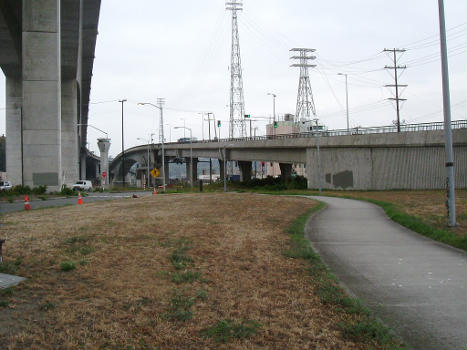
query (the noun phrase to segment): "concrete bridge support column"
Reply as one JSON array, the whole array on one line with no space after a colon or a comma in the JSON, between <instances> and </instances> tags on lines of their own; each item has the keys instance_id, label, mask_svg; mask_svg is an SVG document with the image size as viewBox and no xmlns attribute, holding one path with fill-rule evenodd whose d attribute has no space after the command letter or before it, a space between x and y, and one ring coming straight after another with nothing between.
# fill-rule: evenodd
<instances>
[{"instance_id":1,"label":"concrete bridge support column","mask_svg":"<svg viewBox=\"0 0 467 350\"><path fill-rule=\"evenodd\" d=\"M98 139L98 145L100 152L101 171L101 175L105 172L106 177L102 177L102 185L104 188L108 188L109 182L109 167L108 154L110 147L110 139L106 138L100 138L102 139Z\"/></svg>"},{"instance_id":2,"label":"concrete bridge support column","mask_svg":"<svg viewBox=\"0 0 467 350\"><path fill-rule=\"evenodd\" d=\"M23 0L22 43L23 53L22 60L23 118L23 172L24 184L30 186L47 185L50 191L59 190L62 184L61 157L61 77L60 20L60 0L36 1Z\"/></svg>"},{"instance_id":3,"label":"concrete bridge support column","mask_svg":"<svg viewBox=\"0 0 467 350\"><path fill-rule=\"evenodd\" d=\"M21 129L22 119L22 80L19 78L14 78L6 77L6 135L8 135L6 139L6 168L8 180L12 182L13 185L21 185L23 176L22 171L22 145L23 137Z\"/></svg>"},{"instance_id":4,"label":"concrete bridge support column","mask_svg":"<svg viewBox=\"0 0 467 350\"><path fill-rule=\"evenodd\" d=\"M79 176L81 180L85 180L87 175L86 176L87 162L87 156L85 152L79 152L80 162L80 176ZM121 169L120 172L119 174L121 174Z\"/></svg>"},{"instance_id":5,"label":"concrete bridge support column","mask_svg":"<svg viewBox=\"0 0 467 350\"><path fill-rule=\"evenodd\" d=\"M190 174L192 174L193 184L196 183L197 179L198 179L197 172L198 158L193 158L192 164L193 162L193 168L191 168L191 159L190 157L186 157L185 159L186 167L187 181L190 181L191 179Z\"/></svg>"},{"instance_id":6,"label":"concrete bridge support column","mask_svg":"<svg viewBox=\"0 0 467 350\"><path fill-rule=\"evenodd\" d=\"M164 164L165 166L164 171L165 169L164 173L165 177L165 183L168 184L169 184L169 163L167 158L163 159L165 160Z\"/></svg>"},{"instance_id":7,"label":"concrete bridge support column","mask_svg":"<svg viewBox=\"0 0 467 350\"><path fill-rule=\"evenodd\" d=\"M240 169L241 175L241 181L246 181L251 180L252 168L252 162L248 161L238 161L238 165Z\"/></svg>"},{"instance_id":8,"label":"concrete bridge support column","mask_svg":"<svg viewBox=\"0 0 467 350\"><path fill-rule=\"evenodd\" d=\"M287 183L290 182L292 173L292 164L286 163L279 163L281 174L282 179Z\"/></svg>"},{"instance_id":9,"label":"concrete bridge support column","mask_svg":"<svg viewBox=\"0 0 467 350\"><path fill-rule=\"evenodd\" d=\"M62 93L61 98L61 142L62 164L63 183L70 186L79 179L79 149L77 127L78 111L77 98L78 88L75 79L62 81L62 85L61 89Z\"/></svg>"}]
</instances>

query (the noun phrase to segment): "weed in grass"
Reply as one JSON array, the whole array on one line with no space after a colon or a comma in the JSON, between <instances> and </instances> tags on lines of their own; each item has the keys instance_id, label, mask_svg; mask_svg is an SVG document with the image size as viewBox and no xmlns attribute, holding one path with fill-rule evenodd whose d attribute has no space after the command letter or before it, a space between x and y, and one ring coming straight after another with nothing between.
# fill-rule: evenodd
<instances>
[{"instance_id":1,"label":"weed in grass","mask_svg":"<svg viewBox=\"0 0 467 350\"><path fill-rule=\"evenodd\" d=\"M9 306L9 302L4 300L0 300L0 307L7 307Z\"/></svg>"},{"instance_id":2,"label":"weed in grass","mask_svg":"<svg viewBox=\"0 0 467 350\"><path fill-rule=\"evenodd\" d=\"M9 297L13 295L14 293L14 292L13 288L9 287L10 288L0 289L0 296L3 297Z\"/></svg>"},{"instance_id":3,"label":"weed in grass","mask_svg":"<svg viewBox=\"0 0 467 350\"><path fill-rule=\"evenodd\" d=\"M202 289L201 290L197 290L196 293L196 299L205 300L209 299L208 298L208 295L206 291Z\"/></svg>"},{"instance_id":4,"label":"weed in grass","mask_svg":"<svg viewBox=\"0 0 467 350\"><path fill-rule=\"evenodd\" d=\"M85 246L80 248L80 253L83 255L87 255L94 252L94 248L90 246Z\"/></svg>"},{"instance_id":5,"label":"weed in grass","mask_svg":"<svg viewBox=\"0 0 467 350\"><path fill-rule=\"evenodd\" d=\"M38 307L42 311L47 311L55 309L56 305L54 303L50 302L46 302Z\"/></svg>"},{"instance_id":6,"label":"weed in grass","mask_svg":"<svg viewBox=\"0 0 467 350\"><path fill-rule=\"evenodd\" d=\"M185 255L185 252L178 249L176 249L172 254L170 258L173 265L177 270L181 270L193 265L193 259L190 257Z\"/></svg>"},{"instance_id":7,"label":"weed in grass","mask_svg":"<svg viewBox=\"0 0 467 350\"><path fill-rule=\"evenodd\" d=\"M200 278L201 274L200 272L192 271L187 271L183 272L174 272L171 276L171 281L177 284L186 283L192 283L196 280Z\"/></svg>"},{"instance_id":8,"label":"weed in grass","mask_svg":"<svg viewBox=\"0 0 467 350\"><path fill-rule=\"evenodd\" d=\"M17 265L8 261L5 261L5 260L1 263L0 264L0 273L11 274L15 274L17 270Z\"/></svg>"},{"instance_id":9,"label":"weed in grass","mask_svg":"<svg viewBox=\"0 0 467 350\"><path fill-rule=\"evenodd\" d=\"M45 196L39 196L38 198L42 200L42 201L46 201L48 198Z\"/></svg>"},{"instance_id":10,"label":"weed in grass","mask_svg":"<svg viewBox=\"0 0 467 350\"><path fill-rule=\"evenodd\" d=\"M60 264L60 269L63 271L71 271L75 269L76 268L76 264L74 262L70 261L65 261Z\"/></svg>"},{"instance_id":11,"label":"weed in grass","mask_svg":"<svg viewBox=\"0 0 467 350\"><path fill-rule=\"evenodd\" d=\"M184 321L188 320L192 318L193 313L191 309L194 304L194 299L185 295L179 291L175 291L174 295L170 301L169 312L168 316L172 320Z\"/></svg>"},{"instance_id":12,"label":"weed in grass","mask_svg":"<svg viewBox=\"0 0 467 350\"><path fill-rule=\"evenodd\" d=\"M66 245L67 244L71 244L82 243L87 242L89 238L86 236L74 236L65 240Z\"/></svg>"},{"instance_id":13,"label":"weed in grass","mask_svg":"<svg viewBox=\"0 0 467 350\"><path fill-rule=\"evenodd\" d=\"M81 266L84 266L88 264L88 261L84 258L82 258L79 263Z\"/></svg>"},{"instance_id":14,"label":"weed in grass","mask_svg":"<svg viewBox=\"0 0 467 350\"><path fill-rule=\"evenodd\" d=\"M339 323L338 326L341 330L345 338L358 342L362 341L371 340L378 340L381 344L385 345L393 343L393 337L390 332L389 329L378 322L373 320L368 320L364 321L350 323Z\"/></svg>"},{"instance_id":15,"label":"weed in grass","mask_svg":"<svg viewBox=\"0 0 467 350\"><path fill-rule=\"evenodd\" d=\"M13 203L14 201L15 200L11 197L9 197L8 200L9 203Z\"/></svg>"},{"instance_id":16,"label":"weed in grass","mask_svg":"<svg viewBox=\"0 0 467 350\"><path fill-rule=\"evenodd\" d=\"M246 320L240 323L237 323L231 320L221 320L216 324L201 331L201 334L206 337L213 338L218 342L225 343L230 341L235 338L240 339L249 337L257 333L258 329L260 328L260 324L256 321Z\"/></svg>"}]
</instances>

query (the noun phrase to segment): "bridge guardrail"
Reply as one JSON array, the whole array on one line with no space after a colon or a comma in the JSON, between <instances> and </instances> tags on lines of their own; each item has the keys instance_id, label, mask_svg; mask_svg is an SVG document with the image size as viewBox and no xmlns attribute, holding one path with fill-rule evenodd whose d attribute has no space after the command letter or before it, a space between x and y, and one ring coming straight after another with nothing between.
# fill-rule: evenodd
<instances>
[{"instance_id":1,"label":"bridge guardrail","mask_svg":"<svg viewBox=\"0 0 467 350\"><path fill-rule=\"evenodd\" d=\"M373 134L392 133L398 132L396 124L391 126L369 127L356 127L349 130L345 129L328 130L316 132L316 131L297 133L281 134L265 136L258 136L239 138L232 138L213 140L201 140L193 141L193 143L225 142L246 141L258 141L279 139L300 138L316 137L319 136L325 137L336 136L359 135ZM444 122L431 122L429 123L405 124L400 126L400 132L434 131L444 129ZM458 129L467 128L467 120L457 120L451 122L452 129Z\"/></svg>"}]
</instances>

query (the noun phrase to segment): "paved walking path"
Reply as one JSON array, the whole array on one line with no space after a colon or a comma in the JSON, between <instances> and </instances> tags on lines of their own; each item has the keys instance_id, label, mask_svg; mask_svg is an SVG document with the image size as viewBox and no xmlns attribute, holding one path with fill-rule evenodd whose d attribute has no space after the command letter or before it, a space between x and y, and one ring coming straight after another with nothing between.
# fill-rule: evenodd
<instances>
[{"instance_id":1,"label":"paved walking path","mask_svg":"<svg viewBox=\"0 0 467 350\"><path fill-rule=\"evenodd\" d=\"M312 245L331 269L336 274L346 287L372 309L374 313L403 338L410 347L416 349L466 349L466 253L433 241L411 231L390 220L381 208L367 202L329 197L312 197L326 203L328 206L307 223L306 234Z\"/></svg>"}]
</instances>

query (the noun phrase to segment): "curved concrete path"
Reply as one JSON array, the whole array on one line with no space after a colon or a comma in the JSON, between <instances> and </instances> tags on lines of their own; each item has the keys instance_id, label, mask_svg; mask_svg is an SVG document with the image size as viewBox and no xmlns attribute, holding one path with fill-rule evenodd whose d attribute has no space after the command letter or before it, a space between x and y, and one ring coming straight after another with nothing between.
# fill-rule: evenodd
<instances>
[{"instance_id":1,"label":"curved concrete path","mask_svg":"<svg viewBox=\"0 0 467 350\"><path fill-rule=\"evenodd\" d=\"M433 241L411 231L390 220L381 208L367 202L329 197L312 197L328 204L325 208L307 223L306 234L313 247L348 289L365 303L374 313L397 333L412 349L466 349L466 254L461 251Z\"/></svg>"}]
</instances>

